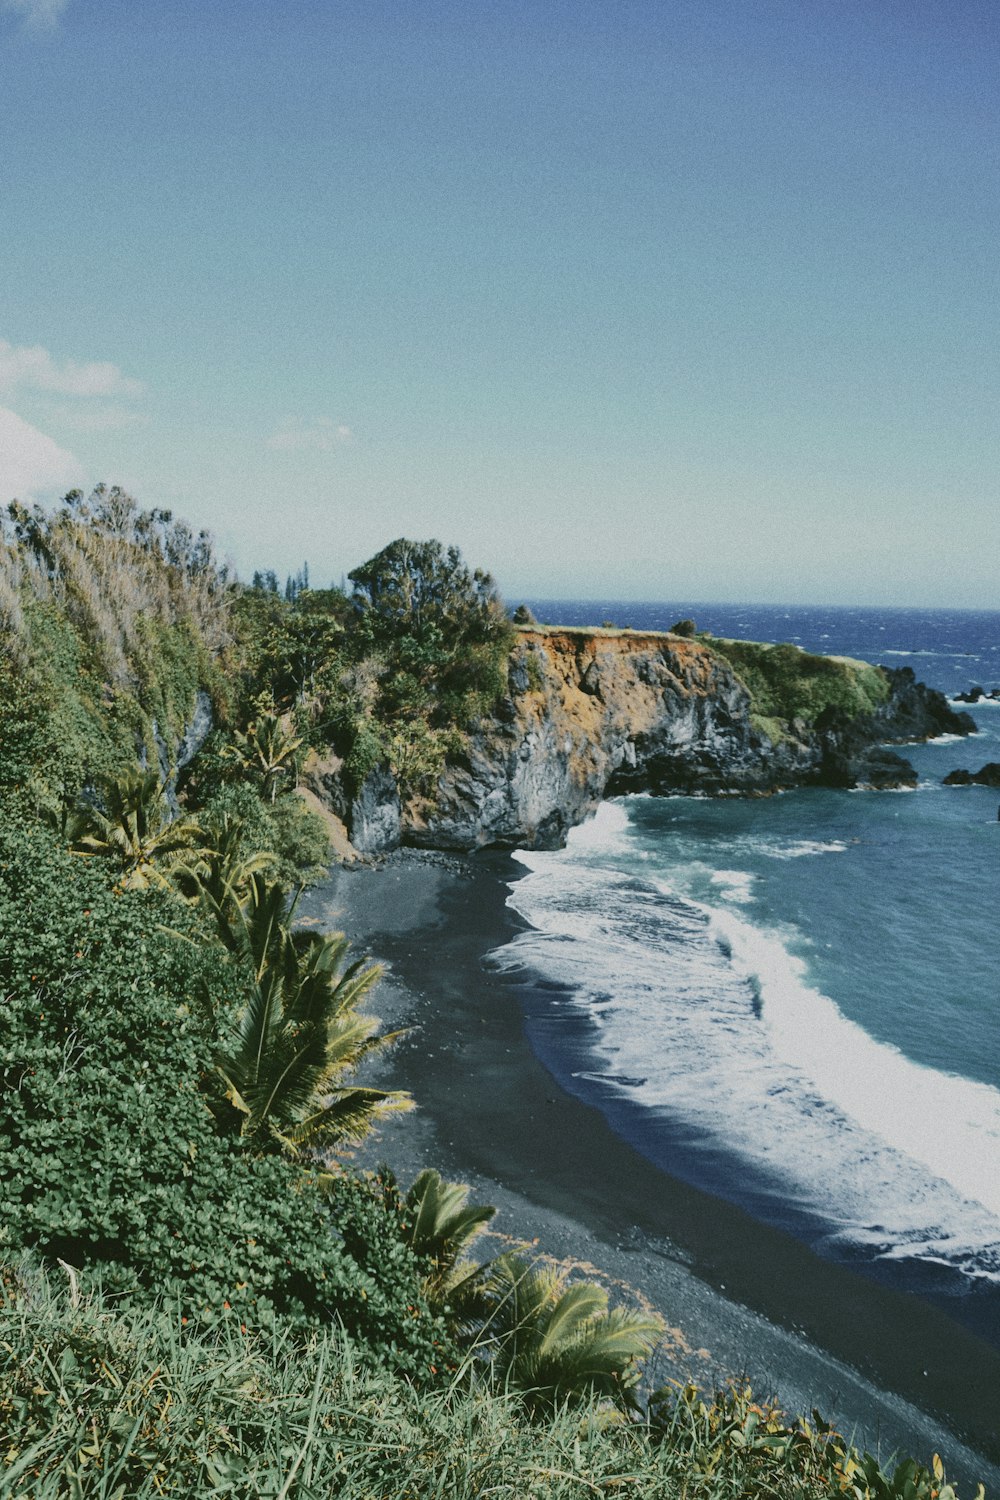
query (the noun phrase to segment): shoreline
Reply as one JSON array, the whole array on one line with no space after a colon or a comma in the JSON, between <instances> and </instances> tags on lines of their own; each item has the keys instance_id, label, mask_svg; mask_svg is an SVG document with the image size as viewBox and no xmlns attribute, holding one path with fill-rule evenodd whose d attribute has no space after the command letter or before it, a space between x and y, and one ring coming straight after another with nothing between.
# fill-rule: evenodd
<instances>
[{"instance_id":1,"label":"shoreline","mask_svg":"<svg viewBox=\"0 0 1000 1500\"><path fill-rule=\"evenodd\" d=\"M388 1119L357 1159L362 1166L385 1160L405 1187L424 1165L471 1185L473 1200L497 1205L496 1231L635 1289L664 1315L669 1329L658 1378L692 1379L704 1388L745 1373L759 1395L776 1393L786 1411L807 1413L814 1407L855 1441L884 1456L895 1448L927 1462L936 1450L965 1495L981 1480L995 1492L1000 1482L995 1390L1000 1389L1000 1354L934 1307L819 1259L797 1240L662 1172L612 1132L599 1111L565 1093L537 1059L524 1036L524 1008L535 986L499 977L483 967L483 957L525 925L506 907L507 885L520 869L507 855L483 854L471 858L406 851L379 866L335 867L328 882L304 894L299 919L348 933L355 956L365 953L388 966L372 1002L387 1028L410 1026L409 1033L378 1066L379 1086L410 1089L418 1104L415 1114Z\"/></svg>"}]
</instances>

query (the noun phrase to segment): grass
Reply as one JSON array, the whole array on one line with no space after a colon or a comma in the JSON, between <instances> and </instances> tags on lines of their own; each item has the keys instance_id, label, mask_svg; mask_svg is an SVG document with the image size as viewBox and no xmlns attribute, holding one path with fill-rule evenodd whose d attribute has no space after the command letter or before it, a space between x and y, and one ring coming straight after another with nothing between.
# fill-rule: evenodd
<instances>
[{"instance_id":1,"label":"grass","mask_svg":"<svg viewBox=\"0 0 1000 1500\"><path fill-rule=\"evenodd\" d=\"M652 1500L813 1500L837 1494L860 1500L949 1500L953 1493L932 1473L913 1465L893 1477L817 1424L790 1423L743 1388L704 1398L691 1387L661 1395L648 1422L617 1422L600 1408L561 1410L541 1423L531 1422L519 1397L491 1386L474 1355L432 1391L417 1389L384 1370L364 1366L345 1336L334 1328L303 1341L282 1333L252 1334L234 1319L210 1330L190 1328L167 1307L133 1311L103 1298L80 1298L71 1275L56 1282L35 1270L4 1274L0 1321L0 1493L8 1500L141 1500L151 1496L231 1497L235 1500L433 1500L580 1500L597 1495Z\"/></svg>"},{"instance_id":2,"label":"grass","mask_svg":"<svg viewBox=\"0 0 1000 1500\"><path fill-rule=\"evenodd\" d=\"M741 641L712 637L703 642L727 661L751 694L751 713L757 724L773 739L784 737L784 727L798 721L810 728L825 711L836 710L850 718L873 713L889 698L889 681L882 669L847 657L817 655L787 643L772 644Z\"/></svg>"}]
</instances>

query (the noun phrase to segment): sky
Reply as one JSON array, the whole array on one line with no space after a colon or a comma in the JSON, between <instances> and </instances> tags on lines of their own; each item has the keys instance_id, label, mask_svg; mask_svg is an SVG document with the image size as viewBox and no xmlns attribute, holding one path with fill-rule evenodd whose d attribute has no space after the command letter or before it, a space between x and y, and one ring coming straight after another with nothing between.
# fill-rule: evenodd
<instances>
[{"instance_id":1,"label":"sky","mask_svg":"<svg viewBox=\"0 0 1000 1500\"><path fill-rule=\"evenodd\" d=\"M0 499L49 504L71 487L112 482L209 530L239 573L309 569L313 584L335 582L397 536L441 539L495 574L505 596L1000 607L999 6L988 0L234 0L0 0Z\"/></svg>"}]
</instances>

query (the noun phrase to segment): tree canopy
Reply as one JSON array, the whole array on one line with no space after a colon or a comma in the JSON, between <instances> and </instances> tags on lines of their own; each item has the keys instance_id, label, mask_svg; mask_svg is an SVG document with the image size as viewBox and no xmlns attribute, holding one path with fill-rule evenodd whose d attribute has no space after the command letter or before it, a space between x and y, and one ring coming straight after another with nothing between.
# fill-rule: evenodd
<instances>
[{"instance_id":1,"label":"tree canopy","mask_svg":"<svg viewBox=\"0 0 1000 1500\"><path fill-rule=\"evenodd\" d=\"M493 641L506 627L507 617L494 580L487 571L467 568L457 547L445 547L438 541L415 542L400 537L348 575L354 586L352 602L358 618L377 644L407 636L423 641L429 634L447 626L469 643Z\"/></svg>"}]
</instances>

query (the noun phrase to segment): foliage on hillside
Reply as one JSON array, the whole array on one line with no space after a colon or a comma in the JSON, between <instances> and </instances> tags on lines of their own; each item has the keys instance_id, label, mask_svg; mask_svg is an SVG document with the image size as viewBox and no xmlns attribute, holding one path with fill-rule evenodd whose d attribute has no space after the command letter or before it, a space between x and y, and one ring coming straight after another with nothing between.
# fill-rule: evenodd
<instances>
[{"instance_id":1,"label":"foliage on hillside","mask_svg":"<svg viewBox=\"0 0 1000 1500\"><path fill-rule=\"evenodd\" d=\"M153 766L159 758L153 723L168 746L176 744L190 719L199 689L220 697L224 686L214 660L226 641L227 576L215 563L207 533L195 534L165 511L142 511L122 490L98 487L89 498L73 491L53 513L12 503L0 518L0 621L4 644L0 656L0 723L4 745L14 744L14 758L4 755L0 776L8 787L30 778L42 794L54 799L76 792L93 774L117 772L133 761L140 746Z\"/></svg>"},{"instance_id":2,"label":"foliage on hillside","mask_svg":"<svg viewBox=\"0 0 1000 1500\"><path fill-rule=\"evenodd\" d=\"M457 548L398 539L351 573L353 624L349 636L353 666L353 703L346 716L348 771L356 786L380 759L388 763L405 796L430 791L448 755L460 751L467 728L489 710L507 686L507 661L515 635L490 574L465 567Z\"/></svg>"},{"instance_id":3,"label":"foliage on hillside","mask_svg":"<svg viewBox=\"0 0 1000 1500\"><path fill-rule=\"evenodd\" d=\"M33 1500L123 1500L134 1495L344 1496L639 1494L700 1497L844 1495L859 1500L949 1500L939 1474L909 1464L893 1477L820 1426L788 1423L740 1389L706 1401L689 1388L638 1401L639 1364L658 1333L655 1319L609 1304L601 1288L504 1255L480 1264L468 1252L493 1211L467 1202L467 1190L428 1170L404 1194L388 1173L352 1173L344 1150L382 1111L411 1102L356 1083L356 1064L390 1040L358 1009L377 972L348 960L343 938L293 930L294 887L323 867L326 833L293 793L308 746L335 744L356 787L374 764L389 764L405 795L419 795L504 688L512 631L491 579L436 543L395 542L351 575L355 592L311 591L304 571L280 600L274 579L243 592L214 563L209 542L162 512L142 512L122 491L99 488L88 500L74 493L51 516L13 504L0 525L0 1277L0 1464L7 1492ZM763 711L785 719L875 707L883 684L848 665L759 646L731 656ZM217 726L189 767L170 764L204 696L212 697Z\"/></svg>"},{"instance_id":4,"label":"foliage on hillside","mask_svg":"<svg viewBox=\"0 0 1000 1500\"><path fill-rule=\"evenodd\" d=\"M283 599L261 574L258 587L242 593L234 603L233 627L239 647L241 700L248 718L268 709L292 717L306 744L321 747L333 744L343 758L350 791L357 790L374 767L387 764L405 797L429 792L448 755L461 752L468 727L491 708L506 686L507 661L514 633L490 575L467 569L456 548L399 538L349 575L354 591L289 589Z\"/></svg>"},{"instance_id":5,"label":"foliage on hillside","mask_svg":"<svg viewBox=\"0 0 1000 1500\"><path fill-rule=\"evenodd\" d=\"M181 1323L170 1304L127 1313L109 1299L78 1295L60 1271L46 1279L31 1267L8 1274L0 1291L0 1425L9 1436L2 1462L7 1492L29 1500L149 1500L164 1496L257 1500L261 1497L337 1496L339 1500L477 1500L487 1495L543 1500L590 1500L595 1494L667 1500L955 1500L936 1459L929 1470L910 1461L883 1465L816 1421L791 1421L740 1385L706 1398L690 1387L661 1392L643 1421L610 1424L596 1409L558 1408L541 1420L532 1417L514 1393L483 1383L473 1360L441 1373L434 1389L420 1388L363 1358L338 1330L319 1331L304 1340L280 1325L266 1339L243 1329L236 1313L226 1313L213 1328Z\"/></svg>"},{"instance_id":6,"label":"foliage on hillside","mask_svg":"<svg viewBox=\"0 0 1000 1500\"><path fill-rule=\"evenodd\" d=\"M810 728L825 712L836 711L850 718L875 712L889 697L889 685L881 668L846 658L811 654L791 644L770 644L704 637L705 644L728 661L751 694L753 713L773 739L780 736L797 718Z\"/></svg>"},{"instance_id":7,"label":"foliage on hillside","mask_svg":"<svg viewBox=\"0 0 1000 1500\"><path fill-rule=\"evenodd\" d=\"M231 1308L251 1327L279 1316L290 1326L315 1326L334 1317L417 1372L428 1364L432 1322L419 1294L419 1264L398 1250L366 1269L346 1249L337 1214L380 1216L378 1200L362 1209L347 1202L358 1189L346 1177L324 1182L278 1152L265 1153L218 1123L230 1108L216 1059L232 1054L254 979L199 927L198 917L161 889L123 891L106 880L103 867L63 853L46 830L35 826L18 833L0 822L0 989L4 996L4 1025L0 1056L0 1176L5 1184L0 1241L6 1254L29 1250L73 1265L85 1283L98 1276L107 1288L143 1297L165 1294L187 1316L211 1323Z\"/></svg>"}]
</instances>

